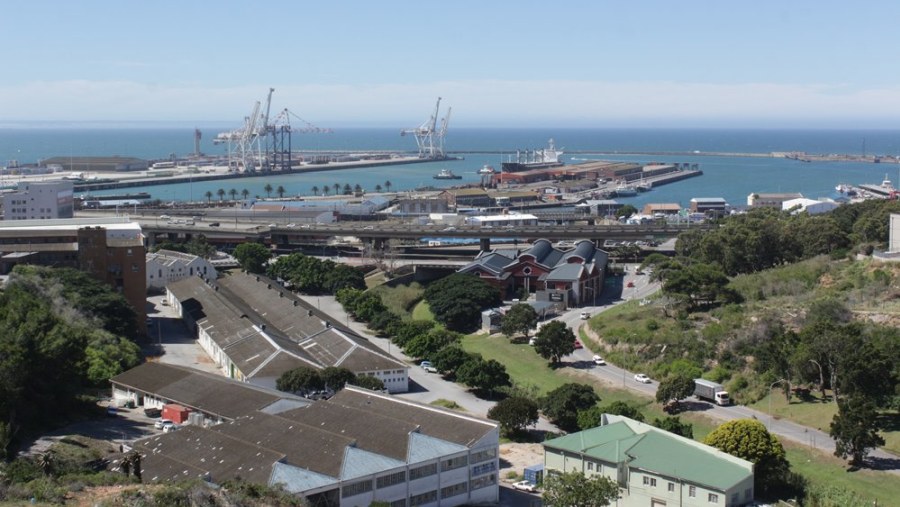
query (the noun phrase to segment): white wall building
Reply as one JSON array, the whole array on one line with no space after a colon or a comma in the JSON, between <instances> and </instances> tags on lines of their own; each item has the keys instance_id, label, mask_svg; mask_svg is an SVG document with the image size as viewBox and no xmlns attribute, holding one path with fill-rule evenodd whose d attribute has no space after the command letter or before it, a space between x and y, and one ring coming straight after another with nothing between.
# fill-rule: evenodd
<instances>
[{"instance_id":1,"label":"white wall building","mask_svg":"<svg viewBox=\"0 0 900 507\"><path fill-rule=\"evenodd\" d=\"M168 284L192 276L199 276L210 279L217 279L217 272L213 265L207 260L195 255L163 249L146 255L147 288L163 289Z\"/></svg>"},{"instance_id":2,"label":"white wall building","mask_svg":"<svg viewBox=\"0 0 900 507\"><path fill-rule=\"evenodd\" d=\"M74 182L63 180L57 181L27 182L19 182L16 192L3 195L4 220L25 220L73 218L74 202L73 194Z\"/></svg>"},{"instance_id":3,"label":"white wall building","mask_svg":"<svg viewBox=\"0 0 900 507\"><path fill-rule=\"evenodd\" d=\"M832 201L815 200L806 198L792 199L782 202L782 211L790 211L795 214L797 213L806 212L811 215L819 214L829 212L837 208L839 204Z\"/></svg>"}]
</instances>

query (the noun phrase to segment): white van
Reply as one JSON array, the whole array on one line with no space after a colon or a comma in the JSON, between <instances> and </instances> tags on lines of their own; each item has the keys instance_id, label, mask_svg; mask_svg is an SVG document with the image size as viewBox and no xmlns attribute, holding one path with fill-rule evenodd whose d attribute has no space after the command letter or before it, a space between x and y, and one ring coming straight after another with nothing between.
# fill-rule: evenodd
<instances>
[{"instance_id":1,"label":"white van","mask_svg":"<svg viewBox=\"0 0 900 507\"><path fill-rule=\"evenodd\" d=\"M587 320L591 317L590 313L586 311L582 311L580 315L581 320Z\"/></svg>"}]
</instances>

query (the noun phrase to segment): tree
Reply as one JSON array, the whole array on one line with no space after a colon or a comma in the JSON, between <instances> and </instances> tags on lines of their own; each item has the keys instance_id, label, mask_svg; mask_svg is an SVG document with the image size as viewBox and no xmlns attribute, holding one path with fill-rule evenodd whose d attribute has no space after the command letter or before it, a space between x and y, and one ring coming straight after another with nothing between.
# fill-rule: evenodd
<instances>
[{"instance_id":1,"label":"tree","mask_svg":"<svg viewBox=\"0 0 900 507\"><path fill-rule=\"evenodd\" d=\"M469 274L457 273L433 282L426 288L424 296L437 320L451 330L465 332L476 328L480 322L481 311L486 308L497 306L501 303L500 291L478 277Z\"/></svg>"},{"instance_id":2,"label":"tree","mask_svg":"<svg viewBox=\"0 0 900 507\"><path fill-rule=\"evenodd\" d=\"M602 475L593 475L589 478L579 471L570 471L565 473L545 475L543 486L542 500L545 507L601 507L610 505L613 501L619 498L619 488L616 482Z\"/></svg>"},{"instance_id":3,"label":"tree","mask_svg":"<svg viewBox=\"0 0 900 507\"><path fill-rule=\"evenodd\" d=\"M537 403L529 399L521 397L509 397L502 400L489 410L487 414L488 418L495 420L500 423L502 431L507 435L518 433L526 427L536 424L539 418Z\"/></svg>"},{"instance_id":4,"label":"tree","mask_svg":"<svg viewBox=\"0 0 900 507\"><path fill-rule=\"evenodd\" d=\"M390 192L391 186L392 188L392 184L388 179L386 182L385 180L384 187L385 187L387 192Z\"/></svg>"},{"instance_id":5,"label":"tree","mask_svg":"<svg viewBox=\"0 0 900 507\"><path fill-rule=\"evenodd\" d=\"M286 193L286 189L283 186L279 185L276 190L277 195L278 193L279 198L283 198L285 193Z\"/></svg>"},{"instance_id":6,"label":"tree","mask_svg":"<svg viewBox=\"0 0 900 507\"><path fill-rule=\"evenodd\" d=\"M219 189L218 189L216 193L220 200L220 202L223 201L224 197L226 194L225 190L221 188Z\"/></svg>"},{"instance_id":7,"label":"tree","mask_svg":"<svg viewBox=\"0 0 900 507\"><path fill-rule=\"evenodd\" d=\"M207 237L203 234L199 234L192 237L185 245L185 252L206 259L208 259L214 255L216 251L215 247L209 243Z\"/></svg>"},{"instance_id":8,"label":"tree","mask_svg":"<svg viewBox=\"0 0 900 507\"><path fill-rule=\"evenodd\" d=\"M209 206L211 203L211 199L213 196L213 195L212 191L207 190L204 195L207 199L208 203Z\"/></svg>"},{"instance_id":9,"label":"tree","mask_svg":"<svg viewBox=\"0 0 900 507\"><path fill-rule=\"evenodd\" d=\"M446 346L431 358L432 363L435 368L444 373L453 373L461 366L465 363L473 359L474 355L464 351L461 347L453 345L454 346Z\"/></svg>"},{"instance_id":10,"label":"tree","mask_svg":"<svg viewBox=\"0 0 900 507\"><path fill-rule=\"evenodd\" d=\"M241 190L241 193L242 197L245 201L247 199L250 193L251 192L247 189L245 188Z\"/></svg>"},{"instance_id":11,"label":"tree","mask_svg":"<svg viewBox=\"0 0 900 507\"><path fill-rule=\"evenodd\" d=\"M272 185L268 183L266 183L264 187L264 191L266 192L267 198L269 198L273 189Z\"/></svg>"},{"instance_id":12,"label":"tree","mask_svg":"<svg viewBox=\"0 0 900 507\"><path fill-rule=\"evenodd\" d=\"M694 380L691 376L675 374L668 376L661 381L656 393L656 401L664 404L672 400L679 401L692 395L694 391Z\"/></svg>"},{"instance_id":13,"label":"tree","mask_svg":"<svg viewBox=\"0 0 900 507\"><path fill-rule=\"evenodd\" d=\"M778 438L768 432L765 426L760 421L753 419L739 419L726 422L718 427L705 438L704 443L732 455L754 463L755 490L762 492L768 492L775 489L786 480L789 468L784 449Z\"/></svg>"},{"instance_id":14,"label":"tree","mask_svg":"<svg viewBox=\"0 0 900 507\"><path fill-rule=\"evenodd\" d=\"M316 196L318 195L319 190L320 190L318 186L314 185L311 189L313 195Z\"/></svg>"},{"instance_id":15,"label":"tree","mask_svg":"<svg viewBox=\"0 0 900 507\"><path fill-rule=\"evenodd\" d=\"M371 390L376 391L380 391L384 389L384 384L382 380L378 378L373 376L363 375L358 375L349 383L362 388Z\"/></svg>"},{"instance_id":16,"label":"tree","mask_svg":"<svg viewBox=\"0 0 900 507\"><path fill-rule=\"evenodd\" d=\"M271 257L271 251L263 245L258 243L242 243L235 248L234 253L234 258L238 261L242 268L252 273L264 273L266 264Z\"/></svg>"},{"instance_id":17,"label":"tree","mask_svg":"<svg viewBox=\"0 0 900 507\"><path fill-rule=\"evenodd\" d=\"M602 415L607 414L624 416L639 422L644 422L644 415L637 408L622 401L616 401L604 406L593 406L584 410L578 411L577 418L578 427L582 430L600 426L602 422Z\"/></svg>"},{"instance_id":18,"label":"tree","mask_svg":"<svg viewBox=\"0 0 900 507\"><path fill-rule=\"evenodd\" d=\"M494 391L501 387L507 386L511 385L510 379L504 365L493 359L486 361L478 357L465 363L458 368L456 374L457 381L466 385L482 393L487 392L489 396L493 396Z\"/></svg>"},{"instance_id":19,"label":"tree","mask_svg":"<svg viewBox=\"0 0 900 507\"><path fill-rule=\"evenodd\" d=\"M330 366L325 368L320 372L320 376L326 388L336 392L342 389L346 383L351 383L356 379L356 375L348 369L338 367Z\"/></svg>"},{"instance_id":20,"label":"tree","mask_svg":"<svg viewBox=\"0 0 900 507\"><path fill-rule=\"evenodd\" d=\"M692 310L702 305L710 305L718 303L736 302L739 298L735 292L727 288L729 282L728 278L722 270L715 266L702 264L692 264L681 269L670 271L662 287L664 293L685 303L688 309Z\"/></svg>"},{"instance_id":21,"label":"tree","mask_svg":"<svg viewBox=\"0 0 900 507\"><path fill-rule=\"evenodd\" d=\"M381 184L376 184L375 187L375 192L377 193L381 193L382 189L382 188Z\"/></svg>"},{"instance_id":22,"label":"tree","mask_svg":"<svg viewBox=\"0 0 900 507\"><path fill-rule=\"evenodd\" d=\"M653 426L678 435L682 436L686 438L693 439L693 435L692 424L688 423L683 423L680 421L680 417L672 417L668 416L662 419L655 418L652 423Z\"/></svg>"},{"instance_id":23,"label":"tree","mask_svg":"<svg viewBox=\"0 0 900 507\"><path fill-rule=\"evenodd\" d=\"M576 431L578 427L577 420L578 412L594 406L600 399L591 386L575 383L567 383L549 392L540 400L541 411L555 424L565 431Z\"/></svg>"},{"instance_id":24,"label":"tree","mask_svg":"<svg viewBox=\"0 0 900 507\"><path fill-rule=\"evenodd\" d=\"M638 213L637 208L630 204L625 204L616 210L615 215L618 219L623 217L627 219L634 215Z\"/></svg>"},{"instance_id":25,"label":"tree","mask_svg":"<svg viewBox=\"0 0 900 507\"><path fill-rule=\"evenodd\" d=\"M535 327L537 320L537 314L531 305L524 303L520 303L512 306L508 312L503 317L501 323L501 330L507 337L512 338L514 334L522 332L527 340L529 330Z\"/></svg>"},{"instance_id":26,"label":"tree","mask_svg":"<svg viewBox=\"0 0 900 507\"><path fill-rule=\"evenodd\" d=\"M566 326L562 321L551 321L542 327L542 328L536 335L534 342L535 351L542 357L549 360L553 364L559 363L561 357L572 353L575 349L575 336L571 329Z\"/></svg>"},{"instance_id":27,"label":"tree","mask_svg":"<svg viewBox=\"0 0 900 507\"><path fill-rule=\"evenodd\" d=\"M402 321L397 327L392 338L393 343L402 348L408 343L420 334L426 333L435 326L434 322L429 320L410 320Z\"/></svg>"},{"instance_id":28,"label":"tree","mask_svg":"<svg viewBox=\"0 0 900 507\"><path fill-rule=\"evenodd\" d=\"M323 192L326 196L330 192L331 188L330 186L326 184L326 185L323 186Z\"/></svg>"},{"instance_id":29,"label":"tree","mask_svg":"<svg viewBox=\"0 0 900 507\"><path fill-rule=\"evenodd\" d=\"M238 192L235 188L230 188L232 189L229 189L228 193L232 201L234 201Z\"/></svg>"},{"instance_id":30,"label":"tree","mask_svg":"<svg viewBox=\"0 0 900 507\"><path fill-rule=\"evenodd\" d=\"M288 392L303 392L323 389L325 385L319 370L309 367L300 367L284 372L276 381L276 388L281 391Z\"/></svg>"},{"instance_id":31,"label":"tree","mask_svg":"<svg viewBox=\"0 0 900 507\"><path fill-rule=\"evenodd\" d=\"M352 194L352 188L349 183L345 183L343 186L343 193L344 195L348 195Z\"/></svg>"},{"instance_id":32,"label":"tree","mask_svg":"<svg viewBox=\"0 0 900 507\"><path fill-rule=\"evenodd\" d=\"M364 191L363 190L362 186L358 183L354 185L354 191L356 194L360 194Z\"/></svg>"},{"instance_id":33,"label":"tree","mask_svg":"<svg viewBox=\"0 0 900 507\"><path fill-rule=\"evenodd\" d=\"M333 294L337 293L340 289L348 287L360 289L365 289L366 287L364 274L359 270L351 266L344 264L335 264L331 270L325 276L324 284L327 291Z\"/></svg>"},{"instance_id":34,"label":"tree","mask_svg":"<svg viewBox=\"0 0 900 507\"><path fill-rule=\"evenodd\" d=\"M435 355L444 348L457 344L461 341L462 336L458 333L439 327L434 327L427 332L416 336L407 343L403 348L405 354L412 358L428 359Z\"/></svg>"},{"instance_id":35,"label":"tree","mask_svg":"<svg viewBox=\"0 0 900 507\"><path fill-rule=\"evenodd\" d=\"M885 443L884 439L878 434L877 415L874 403L861 395L855 395L838 400L838 413L835 414L830 426L830 435L835 441L835 456L843 458L851 457L850 464L854 466L861 466L869 450Z\"/></svg>"}]
</instances>

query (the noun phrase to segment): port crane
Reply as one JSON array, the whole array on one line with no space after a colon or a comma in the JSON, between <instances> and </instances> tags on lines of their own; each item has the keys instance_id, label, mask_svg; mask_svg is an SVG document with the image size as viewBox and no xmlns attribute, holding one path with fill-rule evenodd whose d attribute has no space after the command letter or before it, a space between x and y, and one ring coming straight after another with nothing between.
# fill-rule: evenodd
<instances>
[{"instance_id":1,"label":"port crane","mask_svg":"<svg viewBox=\"0 0 900 507\"><path fill-rule=\"evenodd\" d=\"M256 101L250 115L244 118L244 128L227 132L219 133L214 140L214 144L226 143L228 147L228 161L230 170L246 172L254 172L258 167L265 168L264 154L261 145L260 137L267 137L268 121L272 95L275 89L270 87L266 101L265 111L261 116L261 101Z\"/></svg>"},{"instance_id":2,"label":"port crane","mask_svg":"<svg viewBox=\"0 0 900 507\"><path fill-rule=\"evenodd\" d=\"M448 108L447 115L441 119L441 126L438 131L437 126L440 103L442 99L438 97L434 111L430 118L417 128L401 130L401 136L411 135L415 136L417 144L419 158L434 159L441 159L445 157L444 144L444 140L447 130L451 109Z\"/></svg>"}]
</instances>

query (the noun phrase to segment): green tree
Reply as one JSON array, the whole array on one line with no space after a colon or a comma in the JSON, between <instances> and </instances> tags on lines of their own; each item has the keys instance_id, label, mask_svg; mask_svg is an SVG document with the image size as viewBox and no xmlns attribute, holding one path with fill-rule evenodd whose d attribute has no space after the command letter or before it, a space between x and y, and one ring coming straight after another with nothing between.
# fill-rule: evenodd
<instances>
[{"instance_id":1,"label":"green tree","mask_svg":"<svg viewBox=\"0 0 900 507\"><path fill-rule=\"evenodd\" d=\"M644 417L639 409L622 401L616 401L607 405L601 406L595 406L582 410L578 411L577 418L578 427L582 430L600 426L602 422L602 415L605 414L624 416L639 422L644 422Z\"/></svg>"},{"instance_id":2,"label":"green tree","mask_svg":"<svg viewBox=\"0 0 900 507\"><path fill-rule=\"evenodd\" d=\"M353 380L349 382L350 384L367 389L375 391L380 391L384 389L384 384L382 380L377 377L365 375L357 375Z\"/></svg>"},{"instance_id":3,"label":"green tree","mask_svg":"<svg viewBox=\"0 0 900 507\"><path fill-rule=\"evenodd\" d=\"M726 275L717 266L701 264L694 264L669 272L662 288L663 292L686 304L688 309L692 310L702 306L708 306L713 304L734 302L738 300L738 295L727 287L729 281Z\"/></svg>"},{"instance_id":4,"label":"green tree","mask_svg":"<svg viewBox=\"0 0 900 507\"><path fill-rule=\"evenodd\" d=\"M433 282L426 288L424 296L437 321L443 324L449 329L462 332L470 331L478 327L482 309L500 305L501 301L499 290L478 277L467 274L457 273Z\"/></svg>"},{"instance_id":5,"label":"green tree","mask_svg":"<svg viewBox=\"0 0 900 507\"><path fill-rule=\"evenodd\" d=\"M339 367L330 366L325 368L319 373L325 387L335 392L341 390L346 383L351 383L356 379L356 375L348 369Z\"/></svg>"},{"instance_id":6,"label":"green tree","mask_svg":"<svg viewBox=\"0 0 900 507\"><path fill-rule=\"evenodd\" d=\"M212 191L208 190L204 194L207 199L208 203L209 206L211 203L211 199L213 196L213 195Z\"/></svg>"},{"instance_id":7,"label":"green tree","mask_svg":"<svg viewBox=\"0 0 900 507\"><path fill-rule=\"evenodd\" d=\"M705 438L704 443L732 455L754 463L755 491L766 493L777 489L778 485L782 484L786 481L789 468L784 449L778 438L769 433L765 426L760 421L753 419L739 419L726 422L718 427Z\"/></svg>"},{"instance_id":8,"label":"green tree","mask_svg":"<svg viewBox=\"0 0 900 507\"><path fill-rule=\"evenodd\" d=\"M209 243L207 237L202 233L192 237L185 245L185 252L205 259L209 259L215 254L216 250L214 246Z\"/></svg>"},{"instance_id":9,"label":"green tree","mask_svg":"<svg viewBox=\"0 0 900 507\"><path fill-rule=\"evenodd\" d=\"M247 188L241 190L241 194L243 199L246 200L248 197L250 193L250 192Z\"/></svg>"},{"instance_id":10,"label":"green tree","mask_svg":"<svg viewBox=\"0 0 900 507\"><path fill-rule=\"evenodd\" d=\"M352 188L349 183L345 183L342 188L343 192L344 195L348 195L352 194Z\"/></svg>"},{"instance_id":11,"label":"green tree","mask_svg":"<svg viewBox=\"0 0 900 507\"><path fill-rule=\"evenodd\" d=\"M504 365L495 360L491 359L486 361L478 357L465 363L458 368L456 374L456 380L474 389L478 392L487 394L492 397L494 392L500 388L511 385L510 379Z\"/></svg>"},{"instance_id":12,"label":"green tree","mask_svg":"<svg viewBox=\"0 0 900 507\"><path fill-rule=\"evenodd\" d=\"M436 354L432 356L431 360L434 367L444 373L455 373L456 370L465 363L473 359L473 354L467 353L459 346L451 345L443 348Z\"/></svg>"},{"instance_id":13,"label":"green tree","mask_svg":"<svg viewBox=\"0 0 900 507\"><path fill-rule=\"evenodd\" d=\"M323 190L324 195L326 195L327 196L331 189L331 188L328 184L324 185L322 190Z\"/></svg>"},{"instance_id":14,"label":"green tree","mask_svg":"<svg viewBox=\"0 0 900 507\"><path fill-rule=\"evenodd\" d=\"M547 507L600 507L607 506L619 498L619 488L616 482L602 475L593 475L589 478L577 470L558 474L547 474L544 479L542 498L543 504Z\"/></svg>"},{"instance_id":15,"label":"green tree","mask_svg":"<svg viewBox=\"0 0 900 507\"><path fill-rule=\"evenodd\" d=\"M434 322L429 320L411 320L402 322L397 327L391 341L396 345L402 348L408 343L419 335L424 334L436 326Z\"/></svg>"},{"instance_id":16,"label":"green tree","mask_svg":"<svg viewBox=\"0 0 900 507\"><path fill-rule=\"evenodd\" d=\"M686 375L675 375L670 375L663 379L660 383L656 393L656 401L664 404L671 400L679 401L692 395L694 391L694 378Z\"/></svg>"},{"instance_id":17,"label":"green tree","mask_svg":"<svg viewBox=\"0 0 900 507\"><path fill-rule=\"evenodd\" d=\"M279 198L283 198L285 193L286 193L286 189L283 186L279 185L276 190L277 195L278 193Z\"/></svg>"},{"instance_id":18,"label":"green tree","mask_svg":"<svg viewBox=\"0 0 900 507\"><path fill-rule=\"evenodd\" d=\"M457 344L461 341L462 336L458 333L438 327L434 327L427 332L416 336L407 343L403 348L405 354L412 358L428 359L437 354L444 348Z\"/></svg>"},{"instance_id":19,"label":"green tree","mask_svg":"<svg viewBox=\"0 0 900 507\"><path fill-rule=\"evenodd\" d=\"M314 185L311 189L312 193L312 195L317 196L319 191L320 190L318 186Z\"/></svg>"},{"instance_id":20,"label":"green tree","mask_svg":"<svg viewBox=\"0 0 900 507\"><path fill-rule=\"evenodd\" d=\"M391 186L392 188L392 184L388 179L386 182L385 180L384 186L387 192L390 192Z\"/></svg>"},{"instance_id":21,"label":"green tree","mask_svg":"<svg viewBox=\"0 0 900 507\"><path fill-rule=\"evenodd\" d=\"M324 284L326 290L331 293L334 294L341 289L349 287L364 290L366 287L364 274L359 270L351 266L344 264L336 263L330 271L325 275Z\"/></svg>"},{"instance_id":22,"label":"green tree","mask_svg":"<svg viewBox=\"0 0 900 507\"><path fill-rule=\"evenodd\" d=\"M652 423L653 426L678 435L682 436L686 438L693 439L693 431L692 424L688 423L682 423L679 417L668 417L668 416L662 419L655 418Z\"/></svg>"},{"instance_id":23,"label":"green tree","mask_svg":"<svg viewBox=\"0 0 900 507\"><path fill-rule=\"evenodd\" d=\"M515 334L520 333L524 334L527 341L529 330L534 328L537 322L537 314L531 305L524 303L520 303L512 306L503 317L501 323L501 330L507 337L512 338Z\"/></svg>"},{"instance_id":24,"label":"green tree","mask_svg":"<svg viewBox=\"0 0 900 507\"><path fill-rule=\"evenodd\" d=\"M85 372L87 379L92 385L101 386L108 383L109 379L123 372L140 364L142 359L140 347L135 343L121 336L117 336L103 331L89 333L94 337L89 340L84 352L84 359L86 368Z\"/></svg>"},{"instance_id":25,"label":"green tree","mask_svg":"<svg viewBox=\"0 0 900 507\"><path fill-rule=\"evenodd\" d=\"M575 383L567 383L547 393L540 401L541 410L552 422L565 431L578 431L578 412L589 408L597 404L600 399L591 386Z\"/></svg>"},{"instance_id":26,"label":"green tree","mask_svg":"<svg viewBox=\"0 0 900 507\"><path fill-rule=\"evenodd\" d=\"M238 191L234 188L232 188L228 190L228 193L232 201L234 201L235 200L238 193Z\"/></svg>"},{"instance_id":27,"label":"green tree","mask_svg":"<svg viewBox=\"0 0 900 507\"><path fill-rule=\"evenodd\" d=\"M223 201L225 194L226 196L226 192L224 189L220 188L221 189L218 189L216 193L219 198L220 202Z\"/></svg>"},{"instance_id":28,"label":"green tree","mask_svg":"<svg viewBox=\"0 0 900 507\"><path fill-rule=\"evenodd\" d=\"M359 194L363 193L363 189L361 185L357 183L354 187L354 193Z\"/></svg>"},{"instance_id":29,"label":"green tree","mask_svg":"<svg viewBox=\"0 0 900 507\"><path fill-rule=\"evenodd\" d=\"M548 360L553 364L557 364L563 356L570 354L575 351L575 336L571 329L566 326L562 321L551 321L542 327L536 335L534 342L535 351L542 357Z\"/></svg>"},{"instance_id":30,"label":"green tree","mask_svg":"<svg viewBox=\"0 0 900 507\"><path fill-rule=\"evenodd\" d=\"M493 407L487 413L488 418L495 420L500 423L502 432L507 435L512 435L518 433L528 426L535 425L538 421L539 417L537 404L533 401L526 398L513 396L504 399L500 401Z\"/></svg>"},{"instance_id":31,"label":"green tree","mask_svg":"<svg viewBox=\"0 0 900 507\"><path fill-rule=\"evenodd\" d=\"M617 209L615 213L615 218L621 218L623 217L627 219L634 215L638 213L638 209L634 206L630 204L625 204Z\"/></svg>"},{"instance_id":32,"label":"green tree","mask_svg":"<svg viewBox=\"0 0 900 507\"><path fill-rule=\"evenodd\" d=\"M860 395L855 395L838 400L838 410L832 421L830 427L830 435L835 441L835 455L842 458L850 457L850 464L856 466L861 466L869 450L885 443L884 439L878 434L877 413L873 402Z\"/></svg>"},{"instance_id":33,"label":"green tree","mask_svg":"<svg viewBox=\"0 0 900 507\"><path fill-rule=\"evenodd\" d=\"M377 193L381 193L382 189L382 188L381 184L376 184L375 187L375 192Z\"/></svg>"},{"instance_id":34,"label":"green tree","mask_svg":"<svg viewBox=\"0 0 900 507\"><path fill-rule=\"evenodd\" d=\"M266 183L264 187L264 190L267 196L267 198L271 197L271 193L273 190L272 184Z\"/></svg>"},{"instance_id":35,"label":"green tree","mask_svg":"<svg viewBox=\"0 0 900 507\"><path fill-rule=\"evenodd\" d=\"M276 388L281 391L286 392L303 392L323 389L325 385L319 370L309 367L300 367L284 372L276 381Z\"/></svg>"},{"instance_id":36,"label":"green tree","mask_svg":"<svg viewBox=\"0 0 900 507\"><path fill-rule=\"evenodd\" d=\"M271 251L264 245L257 243L242 243L235 248L233 255L242 268L252 273L264 273L266 269L266 264L271 257Z\"/></svg>"}]
</instances>

